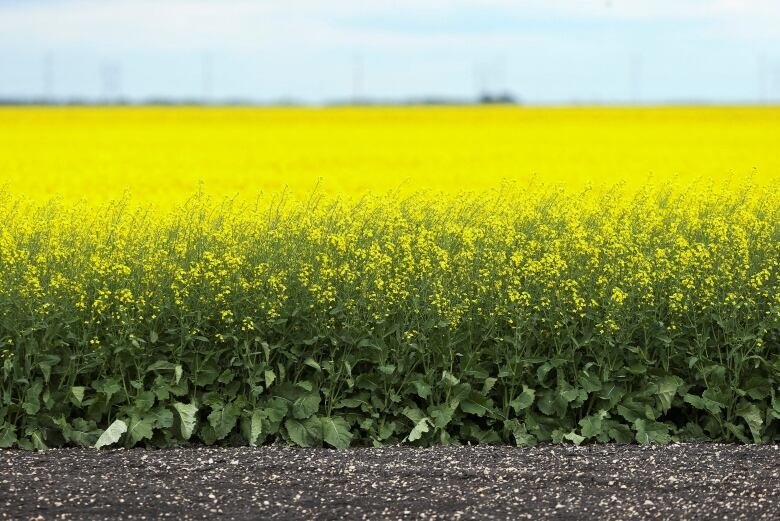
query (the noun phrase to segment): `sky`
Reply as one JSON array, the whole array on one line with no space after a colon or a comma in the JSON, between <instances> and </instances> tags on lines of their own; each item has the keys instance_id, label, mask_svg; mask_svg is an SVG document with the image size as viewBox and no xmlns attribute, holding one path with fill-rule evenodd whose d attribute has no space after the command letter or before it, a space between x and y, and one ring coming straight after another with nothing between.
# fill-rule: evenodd
<instances>
[{"instance_id":1,"label":"sky","mask_svg":"<svg viewBox=\"0 0 780 521\"><path fill-rule=\"evenodd\" d=\"M780 103L780 0L449 0L253 0L111 0L0 0L0 99L35 99L143 102L152 99L222 101L240 100L264 103L290 101L316 104L361 99L392 101L427 98L471 100L482 94L509 94L527 104L610 103Z\"/></svg>"}]
</instances>

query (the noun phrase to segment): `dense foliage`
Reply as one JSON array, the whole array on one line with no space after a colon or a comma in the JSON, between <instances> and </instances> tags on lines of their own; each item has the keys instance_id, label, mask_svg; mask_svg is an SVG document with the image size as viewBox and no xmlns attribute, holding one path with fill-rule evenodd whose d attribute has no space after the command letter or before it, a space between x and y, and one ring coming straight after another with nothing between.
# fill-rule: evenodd
<instances>
[{"instance_id":1,"label":"dense foliage","mask_svg":"<svg viewBox=\"0 0 780 521\"><path fill-rule=\"evenodd\" d=\"M780 194L749 187L718 191L699 185L686 188L646 188L636 193L534 189L459 196L369 197L353 202L316 198L298 202L275 199L250 205L195 198L174 211L164 212L120 202L99 209L52 203L36 207L6 195L0 197L0 447L39 448L64 445L173 445L186 442L259 444L280 441L303 446L408 443L657 442L696 438L749 442L780 441Z\"/></svg>"}]
</instances>

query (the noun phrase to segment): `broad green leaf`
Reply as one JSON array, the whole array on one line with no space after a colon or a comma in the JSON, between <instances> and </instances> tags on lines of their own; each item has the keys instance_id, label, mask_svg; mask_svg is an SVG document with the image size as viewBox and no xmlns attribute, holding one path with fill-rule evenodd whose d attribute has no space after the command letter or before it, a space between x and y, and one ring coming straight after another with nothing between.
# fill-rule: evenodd
<instances>
[{"instance_id":1,"label":"broad green leaf","mask_svg":"<svg viewBox=\"0 0 780 521\"><path fill-rule=\"evenodd\" d=\"M240 415L240 411L232 404L218 404L212 406L212 411L208 417L209 424L213 429L217 440L223 439L233 430Z\"/></svg>"},{"instance_id":2,"label":"broad green leaf","mask_svg":"<svg viewBox=\"0 0 780 521\"><path fill-rule=\"evenodd\" d=\"M148 366L146 370L147 372L154 371L175 370L176 366L177 365L165 360L159 360Z\"/></svg>"},{"instance_id":3,"label":"broad green leaf","mask_svg":"<svg viewBox=\"0 0 780 521\"><path fill-rule=\"evenodd\" d=\"M396 370L396 366L391 364L386 364L388 365L381 365L377 367L377 371L381 374L388 376L393 374Z\"/></svg>"},{"instance_id":4,"label":"broad green leaf","mask_svg":"<svg viewBox=\"0 0 780 521\"><path fill-rule=\"evenodd\" d=\"M318 411L321 399L319 392L313 392L301 396L295 399L292 404L291 409L293 417L297 419L304 419L310 417Z\"/></svg>"},{"instance_id":5,"label":"broad green leaf","mask_svg":"<svg viewBox=\"0 0 780 521\"><path fill-rule=\"evenodd\" d=\"M516 398L509 403L510 407L511 406L517 415L520 411L529 407L533 404L535 397L535 393L534 389L529 388L525 385L523 385L523 392Z\"/></svg>"},{"instance_id":6,"label":"broad green leaf","mask_svg":"<svg viewBox=\"0 0 780 521\"><path fill-rule=\"evenodd\" d=\"M428 413L433 420L434 425L436 428L443 429L447 426L452 419L455 409L455 408L445 404L443 405L428 407Z\"/></svg>"},{"instance_id":7,"label":"broad green leaf","mask_svg":"<svg viewBox=\"0 0 780 521\"><path fill-rule=\"evenodd\" d=\"M446 370L442 372L442 382L443 382L451 386L457 385L460 381L458 378L453 375L448 371L446 371Z\"/></svg>"},{"instance_id":8,"label":"broad green leaf","mask_svg":"<svg viewBox=\"0 0 780 521\"><path fill-rule=\"evenodd\" d=\"M147 411L151 409L155 402L155 394L151 391L144 391L135 398L133 402L133 408L137 411L142 413Z\"/></svg>"},{"instance_id":9,"label":"broad green leaf","mask_svg":"<svg viewBox=\"0 0 780 521\"><path fill-rule=\"evenodd\" d=\"M492 412L493 406L493 401L475 391L470 393L468 397L460 402L460 407L465 413L474 414L481 417Z\"/></svg>"},{"instance_id":10,"label":"broad green leaf","mask_svg":"<svg viewBox=\"0 0 780 521\"><path fill-rule=\"evenodd\" d=\"M707 398L689 394L685 394L683 398L685 402L690 404L694 407L701 410L705 410L716 416L720 414L721 409L725 407L723 404L714 401Z\"/></svg>"},{"instance_id":11,"label":"broad green leaf","mask_svg":"<svg viewBox=\"0 0 780 521\"><path fill-rule=\"evenodd\" d=\"M266 388L268 388L272 385L275 380L275 374L273 370L265 370L264 373L264 379Z\"/></svg>"},{"instance_id":12,"label":"broad green leaf","mask_svg":"<svg viewBox=\"0 0 780 521\"><path fill-rule=\"evenodd\" d=\"M83 402L85 391L85 387L81 386L75 386L71 388L71 393L77 404L79 405Z\"/></svg>"},{"instance_id":13,"label":"broad green leaf","mask_svg":"<svg viewBox=\"0 0 780 521\"><path fill-rule=\"evenodd\" d=\"M150 439L153 434L153 427L156 420L152 417L133 414L130 417L127 422L127 432L131 446L136 444L143 439Z\"/></svg>"},{"instance_id":14,"label":"broad green leaf","mask_svg":"<svg viewBox=\"0 0 780 521\"><path fill-rule=\"evenodd\" d=\"M618 423L617 421L608 421L607 433L610 439L618 443L628 444L633 442L635 438L633 433L629 426L622 423Z\"/></svg>"},{"instance_id":15,"label":"broad green leaf","mask_svg":"<svg viewBox=\"0 0 780 521\"><path fill-rule=\"evenodd\" d=\"M483 384L482 393L483 395L487 396L488 394L492 389L497 381L497 379L493 377L489 377L484 380Z\"/></svg>"},{"instance_id":16,"label":"broad green leaf","mask_svg":"<svg viewBox=\"0 0 780 521\"><path fill-rule=\"evenodd\" d=\"M754 443L761 443L761 437L763 424L763 420L760 409L754 404L750 403L745 400L741 400L736 410L737 416L742 417L747 423L751 433Z\"/></svg>"},{"instance_id":17,"label":"broad green leaf","mask_svg":"<svg viewBox=\"0 0 780 521\"><path fill-rule=\"evenodd\" d=\"M170 428L173 424L173 413L166 408L162 407L157 407L157 408L147 413L149 418L153 421L152 428L166 429Z\"/></svg>"},{"instance_id":18,"label":"broad green leaf","mask_svg":"<svg viewBox=\"0 0 780 521\"><path fill-rule=\"evenodd\" d=\"M504 428L511 433L517 446L532 446L536 445L537 441L535 437L527 431L526 426L516 419L504 421Z\"/></svg>"},{"instance_id":19,"label":"broad green leaf","mask_svg":"<svg viewBox=\"0 0 780 521\"><path fill-rule=\"evenodd\" d=\"M744 431L744 427L741 425L736 425L730 422L725 422L724 425L726 427L727 431L734 435L738 439L745 444L750 444L750 439L745 435Z\"/></svg>"},{"instance_id":20,"label":"broad green leaf","mask_svg":"<svg viewBox=\"0 0 780 521\"><path fill-rule=\"evenodd\" d=\"M350 431L349 423L343 418L339 417L322 417L321 421L324 441L330 445L338 449L344 449L350 446L352 435Z\"/></svg>"},{"instance_id":21,"label":"broad green leaf","mask_svg":"<svg viewBox=\"0 0 780 521\"><path fill-rule=\"evenodd\" d=\"M403 409L402 414L411 420L415 423L419 422L426 417L425 413L416 407L407 407Z\"/></svg>"},{"instance_id":22,"label":"broad green leaf","mask_svg":"<svg viewBox=\"0 0 780 521\"><path fill-rule=\"evenodd\" d=\"M127 432L127 426L125 422L121 420L115 420L100 436L94 446L96 448L100 448L118 442L122 435Z\"/></svg>"},{"instance_id":23,"label":"broad green leaf","mask_svg":"<svg viewBox=\"0 0 780 521\"><path fill-rule=\"evenodd\" d=\"M657 444L667 444L671 441L671 437L669 434L669 429L667 425L662 423L641 419L637 419L634 423L634 428L636 432L635 438L637 442L643 445L652 443Z\"/></svg>"},{"instance_id":24,"label":"broad green leaf","mask_svg":"<svg viewBox=\"0 0 780 521\"><path fill-rule=\"evenodd\" d=\"M579 435L574 431L572 431L562 436L564 437L563 438L573 442L574 444L579 446L585 439L585 437Z\"/></svg>"},{"instance_id":25,"label":"broad green leaf","mask_svg":"<svg viewBox=\"0 0 780 521\"><path fill-rule=\"evenodd\" d=\"M431 387L427 384L419 380L411 382L412 386L413 385L418 396L423 399L427 399L431 394Z\"/></svg>"},{"instance_id":26,"label":"broad green leaf","mask_svg":"<svg viewBox=\"0 0 780 521\"><path fill-rule=\"evenodd\" d=\"M406 439L411 442L417 441L421 438L423 434L429 432L430 428L430 420L426 417L424 417L417 422L412 430L409 434Z\"/></svg>"},{"instance_id":27,"label":"broad green leaf","mask_svg":"<svg viewBox=\"0 0 780 521\"><path fill-rule=\"evenodd\" d=\"M607 383L602 386L602 388L597 395L600 399L609 401L609 407L612 407L616 404L622 399L625 394L625 391L623 387L611 383Z\"/></svg>"},{"instance_id":28,"label":"broad green leaf","mask_svg":"<svg viewBox=\"0 0 780 521\"><path fill-rule=\"evenodd\" d=\"M5 422L0 424L0 448L10 448L14 446L17 442L17 438L14 426L9 423Z\"/></svg>"},{"instance_id":29,"label":"broad green leaf","mask_svg":"<svg viewBox=\"0 0 780 521\"><path fill-rule=\"evenodd\" d=\"M98 438L100 431L95 429L95 422L88 422L83 419L79 418L73 421L73 425L69 425L64 416L53 420L56 426L60 427L63 437L67 442L76 444L77 446L86 447L93 446Z\"/></svg>"},{"instance_id":30,"label":"broad green leaf","mask_svg":"<svg viewBox=\"0 0 780 521\"><path fill-rule=\"evenodd\" d=\"M667 376L657 380L656 384L658 387L658 397L661 407L662 412L665 413L671 408L672 401L677 391L684 383L682 379L676 376Z\"/></svg>"},{"instance_id":31,"label":"broad green leaf","mask_svg":"<svg viewBox=\"0 0 780 521\"><path fill-rule=\"evenodd\" d=\"M587 399L587 394L584 389L574 388L570 388L559 391L559 395L567 402L584 401Z\"/></svg>"},{"instance_id":32,"label":"broad green leaf","mask_svg":"<svg viewBox=\"0 0 780 521\"><path fill-rule=\"evenodd\" d=\"M196 416L198 409L195 405L178 402L174 402L172 406L179 415L181 432L182 438L185 440L189 440L193 432L196 422Z\"/></svg>"},{"instance_id":33,"label":"broad green leaf","mask_svg":"<svg viewBox=\"0 0 780 521\"><path fill-rule=\"evenodd\" d=\"M583 372L578 381L578 385L587 393L592 393L597 392L602 390L602 383L600 379L597 375L592 375L586 372Z\"/></svg>"},{"instance_id":34,"label":"broad green leaf","mask_svg":"<svg viewBox=\"0 0 780 521\"><path fill-rule=\"evenodd\" d=\"M319 372L319 371L323 370L322 369L319 363L311 357L309 357L305 359L303 363Z\"/></svg>"},{"instance_id":35,"label":"broad green leaf","mask_svg":"<svg viewBox=\"0 0 780 521\"><path fill-rule=\"evenodd\" d=\"M388 422L386 421L381 421L378 434L380 440L385 440L391 437L395 433L396 427L396 423L393 421Z\"/></svg>"},{"instance_id":36,"label":"broad green leaf","mask_svg":"<svg viewBox=\"0 0 780 521\"><path fill-rule=\"evenodd\" d=\"M263 410L256 410L252 413L249 425L249 434L248 441L251 446L255 446L259 437L262 433L262 428Z\"/></svg>"},{"instance_id":37,"label":"broad green leaf","mask_svg":"<svg viewBox=\"0 0 780 521\"><path fill-rule=\"evenodd\" d=\"M93 382L92 387L99 393L103 393L106 397L106 401L110 401L113 395L121 391L123 389L120 385L118 380L114 378L108 378Z\"/></svg>"},{"instance_id":38,"label":"broad green leaf","mask_svg":"<svg viewBox=\"0 0 780 521\"><path fill-rule=\"evenodd\" d=\"M313 447L321 445L323 430L320 418L314 416L301 420L290 418L285 421L284 426L292 442L301 447Z\"/></svg>"},{"instance_id":39,"label":"broad green leaf","mask_svg":"<svg viewBox=\"0 0 780 521\"><path fill-rule=\"evenodd\" d=\"M586 438L601 438L603 431L603 421L609 414L604 410L600 410L598 413L591 415L585 417L578 422L581 428L581 434Z\"/></svg>"},{"instance_id":40,"label":"broad green leaf","mask_svg":"<svg viewBox=\"0 0 780 521\"><path fill-rule=\"evenodd\" d=\"M22 407L27 414L33 416L40 410L40 403L39 399L43 386L43 384L39 381L37 381L27 389Z\"/></svg>"}]
</instances>

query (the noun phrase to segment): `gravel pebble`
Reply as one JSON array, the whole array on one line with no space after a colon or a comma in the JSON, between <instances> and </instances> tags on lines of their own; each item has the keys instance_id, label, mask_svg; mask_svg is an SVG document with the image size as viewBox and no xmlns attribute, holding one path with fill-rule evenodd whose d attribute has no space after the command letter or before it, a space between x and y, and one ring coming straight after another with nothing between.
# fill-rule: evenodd
<instances>
[{"instance_id":1,"label":"gravel pebble","mask_svg":"<svg viewBox=\"0 0 780 521\"><path fill-rule=\"evenodd\" d=\"M57 519L178 519L588 519L611 520L642 519L780 519L780 446L748 446L705 444L678 444L663 447L622 445L511 447L364 448L345 450L277 448L193 448L158 450L133 449L121 450L62 449L36 453L13 450L0 450L0 519L38 520Z\"/></svg>"}]
</instances>

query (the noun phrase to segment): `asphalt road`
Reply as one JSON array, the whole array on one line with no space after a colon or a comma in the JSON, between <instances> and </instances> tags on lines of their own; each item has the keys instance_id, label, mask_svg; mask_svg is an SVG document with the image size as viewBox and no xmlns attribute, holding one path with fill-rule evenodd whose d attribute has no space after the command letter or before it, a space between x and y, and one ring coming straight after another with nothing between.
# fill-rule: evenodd
<instances>
[{"instance_id":1,"label":"asphalt road","mask_svg":"<svg viewBox=\"0 0 780 521\"><path fill-rule=\"evenodd\" d=\"M604 445L582 447L548 446L534 448L472 447L353 449L344 451L282 448L193 448L169 450L118 450L64 449L38 453L0 450L0 519L312 519L707 519L730 520L780 519L780 446L755 446L684 444L659 447Z\"/></svg>"}]
</instances>

